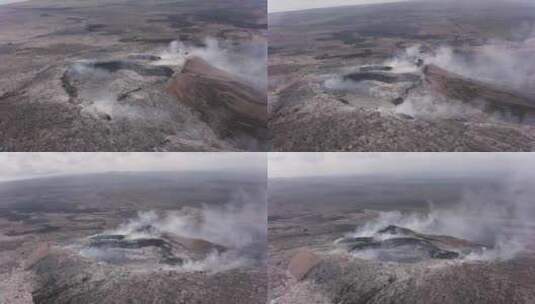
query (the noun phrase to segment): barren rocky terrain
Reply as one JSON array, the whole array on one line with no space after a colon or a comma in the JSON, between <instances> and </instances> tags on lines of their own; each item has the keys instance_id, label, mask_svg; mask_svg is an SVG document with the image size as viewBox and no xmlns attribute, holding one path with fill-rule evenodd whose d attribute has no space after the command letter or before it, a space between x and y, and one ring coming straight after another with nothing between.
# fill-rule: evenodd
<instances>
[{"instance_id":1,"label":"barren rocky terrain","mask_svg":"<svg viewBox=\"0 0 535 304\"><path fill-rule=\"evenodd\" d=\"M265 303L267 288L265 257L266 248L265 203L262 199L263 177L253 174L239 174L226 172L188 173L117 173L47 178L0 183L0 303L245 303Z\"/></svg>"},{"instance_id":2,"label":"barren rocky terrain","mask_svg":"<svg viewBox=\"0 0 535 304\"><path fill-rule=\"evenodd\" d=\"M532 64L535 17L532 3L525 1L405 1L400 3L339 7L270 14L269 61L269 100L270 114L269 125L273 135L273 150L280 151L532 151L534 147L533 113L535 108L534 69Z\"/></svg>"},{"instance_id":3,"label":"barren rocky terrain","mask_svg":"<svg viewBox=\"0 0 535 304\"><path fill-rule=\"evenodd\" d=\"M463 231L464 236L451 227L464 227L463 220L468 213L454 213L452 226L442 230L436 228L445 224L465 188L501 188L495 181L487 179L458 178L427 180L415 178L389 178L319 177L315 178L284 178L272 180L270 188L269 241L269 303L345 303L349 304L386 303L533 303L535 295L531 286L535 281L534 254L535 240L531 237L534 227L527 228L516 222L498 228L503 219L487 217L492 211L478 209L499 234L508 229L526 229L525 247L511 256L503 254L514 247L509 245L501 247L502 251L498 252L492 242ZM468 220L470 229L478 231L481 219L475 218ZM425 200L433 200L437 210L430 210ZM475 197L472 206L478 206Z\"/></svg>"},{"instance_id":4,"label":"barren rocky terrain","mask_svg":"<svg viewBox=\"0 0 535 304\"><path fill-rule=\"evenodd\" d=\"M60 1L49 0L14 3L0 6L0 133L0 151L258 151L268 149L266 95L266 2L261 0L211 1L97 1Z\"/></svg>"}]
</instances>

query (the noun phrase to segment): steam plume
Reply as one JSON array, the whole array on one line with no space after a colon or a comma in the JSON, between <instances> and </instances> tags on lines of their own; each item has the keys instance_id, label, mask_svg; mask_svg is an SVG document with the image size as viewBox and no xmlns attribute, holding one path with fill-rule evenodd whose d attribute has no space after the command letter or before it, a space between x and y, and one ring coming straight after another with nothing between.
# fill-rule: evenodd
<instances>
[{"instance_id":1,"label":"steam plume","mask_svg":"<svg viewBox=\"0 0 535 304\"><path fill-rule=\"evenodd\" d=\"M259 200L258 193L252 194L241 191L234 194L232 199L229 203L219 206L205 205L200 208L184 208L178 211L159 212L153 211L138 212L138 216L121 225L116 229L106 232L105 235L121 235L130 240L160 238L166 235L205 241L226 248L224 252L213 251L201 260L187 259L179 266L170 266L173 270L182 271L205 271L214 273L240 267L253 265L264 262L267 243L266 205ZM121 256L108 257L108 254L118 254L113 251L90 248L90 250L84 249L83 255L99 259L105 256L105 260L116 258L121 260Z\"/></svg>"},{"instance_id":2,"label":"steam plume","mask_svg":"<svg viewBox=\"0 0 535 304\"><path fill-rule=\"evenodd\" d=\"M396 225L427 234L447 235L469 240L486 246L490 249L480 254L471 254L467 259L485 260L494 259L511 259L526 251L533 250L534 240L531 236L535 230L535 226L531 220L535 214L535 204L531 201L535 194L533 188L530 184L530 174L520 174L498 187L488 187L466 191L460 200L450 208L439 208L430 202L428 212L422 213L380 212L377 218L357 229L353 236L372 236L379 230L389 225Z\"/></svg>"},{"instance_id":3,"label":"steam plume","mask_svg":"<svg viewBox=\"0 0 535 304\"><path fill-rule=\"evenodd\" d=\"M238 46L232 44L228 42L220 41L211 37L204 39L204 46L192 46L180 41L174 41L169 45L168 49L164 50L161 55L162 60L157 64L170 65L183 65L188 57L200 57L215 67L234 75L244 81L247 82L261 90L265 90L267 86L267 72L266 68L267 56L267 48L265 42L259 42L243 43Z\"/></svg>"}]
</instances>

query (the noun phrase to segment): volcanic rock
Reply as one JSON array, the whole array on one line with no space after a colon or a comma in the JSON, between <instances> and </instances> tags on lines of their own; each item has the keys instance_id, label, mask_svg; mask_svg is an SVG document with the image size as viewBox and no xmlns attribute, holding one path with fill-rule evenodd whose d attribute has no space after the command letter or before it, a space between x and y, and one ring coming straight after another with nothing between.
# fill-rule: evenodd
<instances>
[{"instance_id":1,"label":"volcanic rock","mask_svg":"<svg viewBox=\"0 0 535 304\"><path fill-rule=\"evenodd\" d=\"M298 280L304 279L309 272L321 262L321 258L309 249L303 248L298 251L290 261L288 266L288 270L292 276Z\"/></svg>"},{"instance_id":2,"label":"volcanic rock","mask_svg":"<svg viewBox=\"0 0 535 304\"><path fill-rule=\"evenodd\" d=\"M378 230L376 234L382 237L346 237L338 241L337 244L357 256L373 257L375 259L382 261L392 261L404 263L412 263L430 259L455 259L467 254L474 252L481 252L486 247L467 241L448 236L431 235L421 234L406 228L391 225L383 229Z\"/></svg>"},{"instance_id":3,"label":"volcanic rock","mask_svg":"<svg viewBox=\"0 0 535 304\"><path fill-rule=\"evenodd\" d=\"M533 275L528 272L533 271L533 267L526 262L508 263L478 263L472 264L456 263L444 264L439 268L435 262L427 265L418 263L381 263L367 262L357 259L348 262L340 256L332 256L327 258L312 271L308 275L306 283L314 284L315 292L319 292L328 299L318 303L349 303L353 304L370 303L384 304L391 303L409 304L444 303L450 304L459 303L494 303L498 304L513 303L532 303L533 295L532 289L520 279L512 274L521 272L529 282L533 282ZM291 292L299 293L300 289L294 288ZM291 303L309 303L304 301Z\"/></svg>"},{"instance_id":4,"label":"volcanic rock","mask_svg":"<svg viewBox=\"0 0 535 304\"><path fill-rule=\"evenodd\" d=\"M133 55L129 55L128 58L133 60L152 61L157 61L163 59L159 56L158 56L150 54L131 54Z\"/></svg>"},{"instance_id":5,"label":"volcanic rock","mask_svg":"<svg viewBox=\"0 0 535 304\"><path fill-rule=\"evenodd\" d=\"M88 247L91 248L95 248L102 250L102 254L105 258L102 260L106 261L110 261L107 257L112 250L120 249L129 250L141 249L149 247L155 248L159 250L159 261L161 264L176 265L180 265L183 263L183 259L176 256L175 257L173 245L167 240L159 238L148 238L128 239L123 235L99 235L91 238ZM125 257L126 262L129 252L125 251L120 255ZM97 253L97 260L99 255ZM114 262L120 262L119 260Z\"/></svg>"},{"instance_id":6,"label":"volcanic rock","mask_svg":"<svg viewBox=\"0 0 535 304\"><path fill-rule=\"evenodd\" d=\"M448 1L423 3L416 1L399 5L386 5L362 7L326 8L317 10L282 13L271 21L270 59L269 64L271 117L269 121L273 135L272 145L274 151L337 151L368 152L372 151L419 152L424 151L447 152L506 152L534 150L535 140L532 121L525 118L520 125L516 116L511 119L500 119L500 114L482 112L478 100L469 99L470 104L457 104L442 93L431 90L425 82L421 71L427 64L443 62L441 50L451 50L452 58L458 58L459 68L478 65L498 53L488 51L503 46L511 56L488 61L489 66L480 66L482 73L471 69L470 74L483 76L500 81L500 70L504 81L513 83L515 91L526 93L533 90L533 81L527 80L534 74L532 66L533 44L528 33L524 38L511 38L517 34L515 23L533 8L526 2L485 1L485 10L473 15L473 1L456 1L454 6ZM397 72L413 71L422 78L408 95L403 92L405 83L388 84L380 80L393 80L377 74L371 75L378 80L354 83L341 79L353 66L356 72ZM347 58L346 54L360 52L369 51L368 56ZM375 67L395 67L388 71ZM447 70L456 65L444 64ZM340 102L341 98L348 100L349 104Z\"/></svg>"},{"instance_id":7,"label":"volcanic rock","mask_svg":"<svg viewBox=\"0 0 535 304\"><path fill-rule=\"evenodd\" d=\"M403 235L415 235L417 234L413 231L409 229L393 225L390 225L385 228L378 231L379 234L384 234Z\"/></svg>"},{"instance_id":8,"label":"volcanic rock","mask_svg":"<svg viewBox=\"0 0 535 304\"><path fill-rule=\"evenodd\" d=\"M531 117L535 117L535 96L528 96L513 89L505 86L491 84L467 78L451 72L434 65L427 65L424 69L425 79L431 89L445 96L455 100L459 100L463 102L476 104L481 101L485 101L485 110L488 112L497 112L503 115L512 115L523 121L527 116Z\"/></svg>"},{"instance_id":9,"label":"volcanic rock","mask_svg":"<svg viewBox=\"0 0 535 304\"><path fill-rule=\"evenodd\" d=\"M36 1L20 4L0 5L1 34L0 45L0 74L10 76L0 77L0 150L13 151L162 151L242 151L230 140L224 141L188 106L176 102L176 98L166 92L167 82L182 66L182 60L171 53L170 43L179 39L188 48L205 49L205 39L224 40L217 52L229 47L232 60L254 60L250 45L259 45L265 42L266 19L265 8L261 2L232 0L222 2L213 0L203 1L189 0L177 2L159 0L151 5L145 1L129 2L110 0L104 4L97 0L88 0L83 2L59 3ZM227 60L226 53L217 53Z\"/></svg>"},{"instance_id":10,"label":"volcanic rock","mask_svg":"<svg viewBox=\"0 0 535 304\"><path fill-rule=\"evenodd\" d=\"M233 138L238 141L245 136L252 140L262 142L266 140L267 134L267 111L265 94L226 72L212 66L201 58L195 57L187 61L181 73L175 76L167 90L176 97L178 101L188 105L200 113L202 119L222 138ZM249 144L245 142L243 146Z\"/></svg>"},{"instance_id":11,"label":"volcanic rock","mask_svg":"<svg viewBox=\"0 0 535 304\"><path fill-rule=\"evenodd\" d=\"M360 71L363 72L380 71L391 71L394 69L390 66L380 66L373 65L369 66L364 66L359 68Z\"/></svg>"},{"instance_id":12,"label":"volcanic rock","mask_svg":"<svg viewBox=\"0 0 535 304\"><path fill-rule=\"evenodd\" d=\"M410 73L392 73L380 71L373 69L370 70L352 73L343 76L343 80L351 80L356 82L365 81L376 81L391 84L403 82L416 82L420 81L420 76L416 74Z\"/></svg>"},{"instance_id":13,"label":"volcanic rock","mask_svg":"<svg viewBox=\"0 0 535 304\"><path fill-rule=\"evenodd\" d=\"M393 100L392 101L393 104L397 106L403 104L405 100L404 99L403 97L398 97Z\"/></svg>"},{"instance_id":14,"label":"volcanic rock","mask_svg":"<svg viewBox=\"0 0 535 304\"><path fill-rule=\"evenodd\" d=\"M111 61L101 61L90 63L82 64L87 68L101 69L111 73L116 72L120 70L130 70L135 72L143 76L152 76L167 77L171 77L174 73L173 69L165 66L154 66L146 65L134 62L121 60L115 60Z\"/></svg>"},{"instance_id":15,"label":"volcanic rock","mask_svg":"<svg viewBox=\"0 0 535 304\"><path fill-rule=\"evenodd\" d=\"M95 256L97 260L104 256L103 261L109 261L123 263L128 261L130 256L134 255L133 250L148 248L156 248L159 256L159 263L173 265L181 265L184 261L183 257L193 260L202 259L211 253L222 253L226 251L226 247L201 239L196 239L164 234L159 237L149 237L133 238L126 235L116 234L104 234L91 237L87 245L89 249L94 248L102 250L102 254L88 254ZM148 225L136 230L137 233L147 232L154 232L154 228ZM120 261L106 258L113 252L117 255L117 250L121 250L119 255L124 258L119 258ZM139 254L132 259L135 260L140 260ZM146 260L150 260L152 256L146 256Z\"/></svg>"},{"instance_id":16,"label":"volcanic rock","mask_svg":"<svg viewBox=\"0 0 535 304\"><path fill-rule=\"evenodd\" d=\"M103 235L91 239L90 247L103 248L115 248L136 249L146 247L155 247L165 249L172 247L168 242L162 239L154 238L125 239L125 236L119 235Z\"/></svg>"},{"instance_id":17,"label":"volcanic rock","mask_svg":"<svg viewBox=\"0 0 535 304\"><path fill-rule=\"evenodd\" d=\"M235 270L211 275L201 272L192 272L184 273L176 271L163 271L160 267L144 268L134 271L126 271L124 266L118 266L101 263L93 263L63 250L57 250L43 258L30 268L35 274L34 289L32 293L33 303L39 304L98 303L127 303L138 304L155 302L160 303L257 303L260 297L257 284L266 283L253 274L240 270ZM244 288L235 288L236 282L240 282Z\"/></svg>"},{"instance_id":18,"label":"volcanic rock","mask_svg":"<svg viewBox=\"0 0 535 304\"><path fill-rule=\"evenodd\" d=\"M227 248L225 247L205 240L174 236L173 241L183 247L190 251L194 252L197 254L206 255L212 252L216 252L221 253L227 251Z\"/></svg>"}]
</instances>

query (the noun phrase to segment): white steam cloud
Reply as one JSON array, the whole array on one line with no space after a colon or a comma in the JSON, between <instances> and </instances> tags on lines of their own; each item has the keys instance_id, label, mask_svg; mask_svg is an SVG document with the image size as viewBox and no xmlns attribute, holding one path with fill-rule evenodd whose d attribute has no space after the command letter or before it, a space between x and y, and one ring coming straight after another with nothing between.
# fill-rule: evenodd
<instances>
[{"instance_id":1,"label":"white steam cloud","mask_svg":"<svg viewBox=\"0 0 535 304\"><path fill-rule=\"evenodd\" d=\"M380 65L389 68L388 73L396 74L407 73L417 75L424 80L422 65L434 65L460 76L492 85L496 88L508 91L514 91L521 95L530 96L535 96L535 37L522 40L512 41L493 40L484 45L469 47L458 47L444 46L434 49L421 45L413 45L394 57L385 61ZM355 92L387 101L391 101L400 96L404 99L402 104L395 107L395 112L409 115L415 117L423 117L451 119L460 118L473 120L478 117L489 119L510 120L506 117L495 114L484 113L485 101L476 99L468 103L438 94L429 89L423 80L421 84L414 84L401 82L394 84L386 84L376 81L365 81L357 82L346 80L341 76L331 76L323 83L328 90L337 90ZM355 68L342 70L343 73L355 72ZM527 37L534 37L535 31L531 30ZM522 36L526 36L526 29L521 29Z\"/></svg>"},{"instance_id":2,"label":"white steam cloud","mask_svg":"<svg viewBox=\"0 0 535 304\"><path fill-rule=\"evenodd\" d=\"M135 94L142 89L138 86L143 80L142 76L138 75L134 72L130 71L117 71L113 73L102 68L95 68L92 61L81 61L71 65L68 71L69 77L76 79L77 84L81 84L81 88L78 89L82 100L82 113L100 118L113 119L130 119L150 122L171 119L171 113L160 108L137 104L130 104L120 101L117 92L123 92L131 91L127 94ZM120 73L122 77L115 77L114 73Z\"/></svg>"},{"instance_id":3,"label":"white steam cloud","mask_svg":"<svg viewBox=\"0 0 535 304\"><path fill-rule=\"evenodd\" d=\"M444 119L463 119L474 118L483 113L484 101L475 101L469 104L459 101L453 101L445 97L431 94L428 92L425 91L421 92L414 92L407 97L402 104L397 106L395 110L396 113L406 114L415 117L435 118Z\"/></svg>"},{"instance_id":4,"label":"white steam cloud","mask_svg":"<svg viewBox=\"0 0 535 304\"><path fill-rule=\"evenodd\" d=\"M394 225L407 228L422 233L438 235L446 235L468 240L489 248L480 253L473 253L464 258L471 260L480 260L511 259L526 251L534 251L535 240L532 236L535 231L535 225L532 220L535 215L535 203L533 199L535 191L525 175L514 177L512 181L498 187L466 191L459 202L450 208L438 208L430 203L429 212L425 213L380 212L375 219L358 228L353 236L358 237L365 237L376 236L378 231L390 225Z\"/></svg>"},{"instance_id":5,"label":"white steam cloud","mask_svg":"<svg viewBox=\"0 0 535 304\"><path fill-rule=\"evenodd\" d=\"M413 45L394 58L387 61L383 64L393 67L395 72L417 72L418 68L414 64L417 59L422 59L425 64L433 64L452 72L470 78L507 86L517 89L533 89L533 82L535 75L535 55L533 51L535 47L535 39L527 39L520 42L494 40L484 45L470 48L455 48L448 46L442 46L435 50L422 52L422 45ZM535 37L535 30L531 36Z\"/></svg>"},{"instance_id":6,"label":"white steam cloud","mask_svg":"<svg viewBox=\"0 0 535 304\"><path fill-rule=\"evenodd\" d=\"M393 67L394 72L421 73L415 63L419 58L426 64L432 64L449 71L467 78L492 84L498 87L506 87L528 95L533 95L535 91L535 56L533 51L535 47L532 39L521 42L515 42L493 41L488 44L470 49L457 49L447 46L443 46L432 52L421 52L421 45L416 45L406 49L403 53L383 64ZM407 97L404 103L396 108L396 112L416 116L421 116L439 118L465 118L482 113L484 100L475 100L468 104L459 101L449 100L445 97L438 96L424 89L415 91Z\"/></svg>"},{"instance_id":7,"label":"white steam cloud","mask_svg":"<svg viewBox=\"0 0 535 304\"><path fill-rule=\"evenodd\" d=\"M240 267L244 267L261 263L265 260L267 241L267 213L265 203L258 203L258 198L264 195L237 192L229 203L220 206L204 205L200 208L186 208L176 211L169 211L164 213L153 211L138 212L138 216L121 225L116 229L104 232L108 235L124 235L127 240L154 238L177 237L208 242L216 246L223 246L227 250L220 252L214 249L203 258L199 259L186 258L183 264L176 266L167 266L171 269L184 272L203 271L214 273ZM122 259L122 256L109 256L119 254L113 250L105 249L85 248L80 254L102 260Z\"/></svg>"},{"instance_id":8,"label":"white steam cloud","mask_svg":"<svg viewBox=\"0 0 535 304\"><path fill-rule=\"evenodd\" d=\"M165 51L161 52L160 56L162 60L156 63L160 65L173 65L182 66L189 57L199 57L212 65L233 75L263 91L267 88L267 71L266 67L267 61L267 46L265 42L261 42L242 43L238 46L224 41L220 41L214 38L209 37L204 40L204 46L192 46L180 41L173 41Z\"/></svg>"},{"instance_id":9,"label":"white steam cloud","mask_svg":"<svg viewBox=\"0 0 535 304\"><path fill-rule=\"evenodd\" d=\"M96 117L111 119L128 119L150 121L163 121L172 120L172 108L158 108L143 89L143 85L150 85L161 81L153 76L142 76L133 71L122 69L115 70L111 72L102 68L95 68L93 60L75 62L68 70L68 76L76 79L76 85L82 85L78 90L79 96L82 100L83 112ZM181 69L190 57L200 57L213 66L229 73L244 82L260 90L265 91L267 84L267 47L265 42L255 42L235 44L209 37L205 39L202 46L194 46L178 41L173 41L166 50L156 51L160 58L143 64L149 69L169 67L176 71ZM121 95L128 96L133 96L135 100L144 102L129 103L121 100Z\"/></svg>"}]
</instances>

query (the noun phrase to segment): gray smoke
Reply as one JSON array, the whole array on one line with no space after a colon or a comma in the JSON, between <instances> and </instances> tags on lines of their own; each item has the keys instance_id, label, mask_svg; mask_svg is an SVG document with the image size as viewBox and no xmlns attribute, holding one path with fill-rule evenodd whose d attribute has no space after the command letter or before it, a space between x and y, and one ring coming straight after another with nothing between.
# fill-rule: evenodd
<instances>
[{"instance_id":1,"label":"gray smoke","mask_svg":"<svg viewBox=\"0 0 535 304\"><path fill-rule=\"evenodd\" d=\"M219 205L204 205L200 208L182 208L181 210L164 212L150 211L139 212L137 217L130 220L113 230L104 233L108 235L124 235L129 239L160 238L164 235L175 236L206 241L227 248L224 252L213 251L204 258L200 260L187 259L182 265L169 267L178 271L205 271L214 273L240 267L248 266L263 262L265 258L267 245L267 228L265 194L261 191L253 193L238 190L233 196L229 202ZM83 254L98 259L105 255L105 260L109 260L114 258L121 259L121 255L113 258L108 255L118 253L97 249L84 250ZM147 230L146 226L152 228Z\"/></svg>"},{"instance_id":2,"label":"gray smoke","mask_svg":"<svg viewBox=\"0 0 535 304\"><path fill-rule=\"evenodd\" d=\"M415 91L408 95L402 104L396 107L395 112L409 115L413 117L418 117L444 119L475 119L483 114L485 104L483 100L476 100L470 103L466 103L458 100L453 100L446 97L434 94L426 90L419 91ZM486 119L497 119L496 115L485 114Z\"/></svg>"},{"instance_id":3,"label":"gray smoke","mask_svg":"<svg viewBox=\"0 0 535 304\"><path fill-rule=\"evenodd\" d=\"M143 87L156 85L164 86L165 77L171 76L173 71L179 71L189 57L200 57L212 65L233 75L238 79L265 92L267 84L267 49L265 41L252 42L235 44L231 42L221 41L210 37L205 39L202 46L196 46L174 40L165 50L155 50L156 55L144 54L156 59L140 63L119 59L110 62L132 67L128 69L121 69L110 71L95 65L96 61L92 60L79 61L71 65L66 74L72 85L77 87L79 97L82 101L83 113L100 118L114 119L130 119L150 123L156 121L172 121L175 109L172 102L156 96L149 96ZM139 75L134 69L144 69L144 75ZM133 97L134 102L121 100L128 96ZM171 71L170 75L164 75L166 71ZM130 54L138 58L140 54Z\"/></svg>"},{"instance_id":4,"label":"gray smoke","mask_svg":"<svg viewBox=\"0 0 535 304\"><path fill-rule=\"evenodd\" d=\"M388 61L384 64L394 67L397 72L415 72L418 68L413 64L418 59L423 59L426 64L433 64L452 72L459 74L466 77L500 85L506 85L519 90L533 89L533 80L535 76L535 62L534 64L535 55L532 51L534 41L530 39L520 42L501 41L495 40L485 45L469 49L471 50L456 49L449 46L443 46L432 52L420 53L421 45L415 45L406 49L403 53Z\"/></svg>"},{"instance_id":5,"label":"gray smoke","mask_svg":"<svg viewBox=\"0 0 535 304\"><path fill-rule=\"evenodd\" d=\"M100 68L94 66L94 60L76 62L70 66L66 74L71 80L75 82L81 101L82 113L99 118L118 119L128 119L149 122L171 120L170 110L149 106L147 102L143 105L137 104L130 104L119 101L120 96L119 92L130 92L130 94L135 94L140 90L141 76L131 71L123 71L121 70L113 72Z\"/></svg>"},{"instance_id":6,"label":"gray smoke","mask_svg":"<svg viewBox=\"0 0 535 304\"><path fill-rule=\"evenodd\" d=\"M267 89L267 45L265 41L252 42L235 44L226 41L222 41L209 37L204 40L204 46L195 46L179 41L173 41L168 48L161 53L162 60L159 64L166 64L183 65L188 57L200 57L215 67L225 71L233 75L263 91Z\"/></svg>"},{"instance_id":7,"label":"gray smoke","mask_svg":"<svg viewBox=\"0 0 535 304\"><path fill-rule=\"evenodd\" d=\"M413 63L420 58L427 64L432 64L464 77L491 84L512 89L532 96L535 92L535 53L533 52L535 39L529 38L520 42L494 40L485 45L466 49L461 48L457 49L447 46L443 46L431 52L421 52L421 45L416 45L406 49L403 53L383 64L391 66L398 72L418 72L418 68ZM476 100L469 105L458 101L452 100L424 91L418 91L408 96L403 104L396 109L397 112L416 116L426 116L444 118L470 117L481 113L484 102ZM530 30L529 37L533 37L535 32Z\"/></svg>"},{"instance_id":8,"label":"gray smoke","mask_svg":"<svg viewBox=\"0 0 535 304\"><path fill-rule=\"evenodd\" d=\"M535 225L532 220L535 216L535 203L533 199L535 191L531 181L534 176L528 172L523 172L513 176L498 187L483 187L465 191L460 200L448 208L439 208L430 202L428 212L422 213L380 212L376 218L356 230L354 236L372 236L379 230L391 225L395 225L408 228L421 233L440 235L447 235L472 241L491 248L482 253L469 255L466 259L479 260L512 259L524 252L535 250L535 238L531 236L535 231Z\"/></svg>"}]
</instances>

